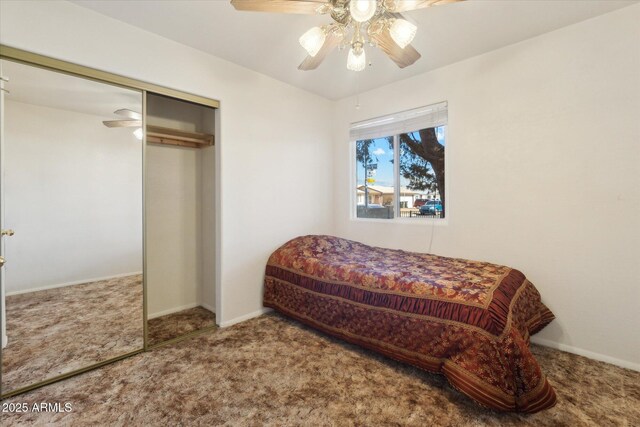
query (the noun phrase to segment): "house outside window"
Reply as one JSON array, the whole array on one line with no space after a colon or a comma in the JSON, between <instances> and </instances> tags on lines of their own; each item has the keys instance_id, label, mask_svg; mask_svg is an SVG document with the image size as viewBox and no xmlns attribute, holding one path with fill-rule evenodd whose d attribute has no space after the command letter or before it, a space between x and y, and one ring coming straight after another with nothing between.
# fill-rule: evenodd
<instances>
[{"instance_id":1,"label":"house outside window","mask_svg":"<svg viewBox=\"0 0 640 427\"><path fill-rule=\"evenodd\" d=\"M445 160L447 125L447 102L437 104L352 124L350 133L355 165L355 178L354 217L359 218L387 219L406 218L416 221L427 219L442 219L446 217L446 185Z\"/></svg>"}]
</instances>

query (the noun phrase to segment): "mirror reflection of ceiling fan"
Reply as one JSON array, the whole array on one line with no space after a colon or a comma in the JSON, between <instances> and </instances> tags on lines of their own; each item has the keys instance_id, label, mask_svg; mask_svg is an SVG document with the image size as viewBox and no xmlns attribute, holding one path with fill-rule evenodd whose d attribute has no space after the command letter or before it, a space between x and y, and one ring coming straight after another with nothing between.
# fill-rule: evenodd
<instances>
[{"instance_id":1,"label":"mirror reflection of ceiling fan","mask_svg":"<svg viewBox=\"0 0 640 427\"><path fill-rule=\"evenodd\" d=\"M113 114L123 117L122 119L102 121L106 127L112 128L123 127L137 127L133 132L137 139L142 140L143 133L142 128L142 115L139 113L129 109L119 109L113 112L115 113Z\"/></svg>"},{"instance_id":2,"label":"mirror reflection of ceiling fan","mask_svg":"<svg viewBox=\"0 0 640 427\"><path fill-rule=\"evenodd\" d=\"M321 26L313 27L298 39L301 45L309 54L297 69L304 70L312 70L317 68L327 55L337 47L341 49L348 49L347 68L353 71L363 71L366 65L365 46L376 47L383 51L398 67L403 68L415 63L421 56L410 44L416 35L417 26L407 20L401 13L433 6L458 2L464 0L231 0L231 4L240 11L277 12L282 13L328 15L334 21Z\"/></svg>"}]
</instances>

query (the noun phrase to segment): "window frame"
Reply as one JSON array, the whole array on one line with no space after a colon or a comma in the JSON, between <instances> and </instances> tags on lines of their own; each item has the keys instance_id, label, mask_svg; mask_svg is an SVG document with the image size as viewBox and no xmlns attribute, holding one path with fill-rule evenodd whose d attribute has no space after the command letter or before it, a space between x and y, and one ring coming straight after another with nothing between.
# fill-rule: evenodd
<instances>
[{"instance_id":1,"label":"window frame","mask_svg":"<svg viewBox=\"0 0 640 427\"><path fill-rule=\"evenodd\" d=\"M444 206L446 214L445 218L410 218L398 216L400 212L400 167L399 160L400 148L399 133L392 135L393 139L394 181L394 217L390 219L378 218L363 218L357 216L357 192L352 190L357 187L356 143L357 139L351 139L348 143L350 164L349 169L350 177L348 181L349 189L349 220L357 222L387 224L403 224L437 226L447 226L451 217L450 204L450 193L451 185L450 174L450 153L449 126L452 121L448 117L444 132L445 142L445 202ZM417 129L409 132L413 132L420 129Z\"/></svg>"}]
</instances>

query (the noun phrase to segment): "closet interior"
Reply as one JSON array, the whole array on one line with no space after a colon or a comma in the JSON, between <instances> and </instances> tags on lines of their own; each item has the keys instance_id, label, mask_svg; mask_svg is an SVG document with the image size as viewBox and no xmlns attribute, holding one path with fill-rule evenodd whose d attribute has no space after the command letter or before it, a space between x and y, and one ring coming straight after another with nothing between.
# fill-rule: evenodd
<instances>
[{"instance_id":1,"label":"closet interior","mask_svg":"<svg viewBox=\"0 0 640 427\"><path fill-rule=\"evenodd\" d=\"M151 346L206 328L215 327L215 299L214 276L215 255L214 168L215 163L214 144L215 109L164 96L148 93L146 101L147 108L146 135L147 146L146 157L145 215L146 225L147 343Z\"/></svg>"}]
</instances>

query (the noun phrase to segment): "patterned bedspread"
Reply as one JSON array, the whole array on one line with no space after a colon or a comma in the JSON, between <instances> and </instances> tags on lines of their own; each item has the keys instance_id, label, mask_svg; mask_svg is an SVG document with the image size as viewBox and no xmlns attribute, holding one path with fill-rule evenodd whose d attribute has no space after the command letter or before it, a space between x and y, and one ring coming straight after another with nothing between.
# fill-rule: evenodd
<instances>
[{"instance_id":1,"label":"patterned bedspread","mask_svg":"<svg viewBox=\"0 0 640 427\"><path fill-rule=\"evenodd\" d=\"M487 263L373 247L336 237L311 235L295 238L271 254L266 270L264 297L264 305L332 335L433 372L443 373L454 387L484 406L501 411L535 412L555 405L556 396L529 349L529 336L545 326L555 318L541 301L539 293L521 272L511 268Z\"/></svg>"}]
</instances>

